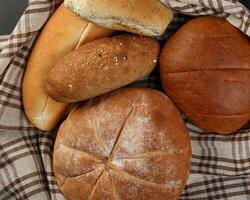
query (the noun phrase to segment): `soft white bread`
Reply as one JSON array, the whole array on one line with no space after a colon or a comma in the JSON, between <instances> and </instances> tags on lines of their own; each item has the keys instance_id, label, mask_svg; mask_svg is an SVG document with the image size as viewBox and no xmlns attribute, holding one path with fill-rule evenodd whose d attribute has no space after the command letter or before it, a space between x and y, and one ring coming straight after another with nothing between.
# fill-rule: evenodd
<instances>
[{"instance_id":1,"label":"soft white bread","mask_svg":"<svg viewBox=\"0 0 250 200\"><path fill-rule=\"evenodd\" d=\"M66 8L62 4L51 17L44 27L33 48L27 65L23 80L22 91L23 103L25 112L28 119L33 125L42 130L48 131L54 128L57 123L60 119L67 108L69 104L59 103L48 96L46 89L47 76L52 67L56 64L58 60L62 58L67 54L80 45L89 41L106 36L111 35L111 30L105 29L92 24L82 19Z\"/></svg>"},{"instance_id":2,"label":"soft white bread","mask_svg":"<svg viewBox=\"0 0 250 200\"><path fill-rule=\"evenodd\" d=\"M116 30L121 30L139 34L149 36L158 36L163 34L168 25L172 19L173 15L171 9L163 5L160 1L156 0L100 0L65 0L64 3L66 7L67 7L82 17L92 22L102 26Z\"/></svg>"}]
</instances>

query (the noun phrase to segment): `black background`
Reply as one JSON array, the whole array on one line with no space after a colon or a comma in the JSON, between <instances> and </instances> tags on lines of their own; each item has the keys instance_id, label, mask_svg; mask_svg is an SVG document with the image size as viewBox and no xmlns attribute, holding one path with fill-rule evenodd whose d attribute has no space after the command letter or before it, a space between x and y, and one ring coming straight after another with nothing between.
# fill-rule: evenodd
<instances>
[{"instance_id":1,"label":"black background","mask_svg":"<svg viewBox=\"0 0 250 200\"><path fill-rule=\"evenodd\" d=\"M243 4L250 10L250 0L241 0L239 1Z\"/></svg>"},{"instance_id":2,"label":"black background","mask_svg":"<svg viewBox=\"0 0 250 200\"><path fill-rule=\"evenodd\" d=\"M0 0L0 35L3 35L10 34L14 28L20 17L27 6L28 0Z\"/></svg>"}]
</instances>

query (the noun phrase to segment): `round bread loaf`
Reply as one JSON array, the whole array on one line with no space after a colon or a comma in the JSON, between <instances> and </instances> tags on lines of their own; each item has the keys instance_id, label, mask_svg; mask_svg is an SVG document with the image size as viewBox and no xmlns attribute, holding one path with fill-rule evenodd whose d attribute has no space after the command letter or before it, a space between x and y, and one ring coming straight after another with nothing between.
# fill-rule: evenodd
<instances>
[{"instance_id":1,"label":"round bread loaf","mask_svg":"<svg viewBox=\"0 0 250 200\"><path fill-rule=\"evenodd\" d=\"M163 86L168 95L181 111L185 113L195 124L206 132L215 132L223 134L231 133L239 129L249 121L250 117L250 43L248 38L224 19L212 17L201 17L190 21L181 28L166 44L160 57L160 73Z\"/></svg>"},{"instance_id":2,"label":"round bread loaf","mask_svg":"<svg viewBox=\"0 0 250 200\"><path fill-rule=\"evenodd\" d=\"M119 35L108 38L102 38L88 43L73 51L60 61L57 64L50 72L48 76L47 88L49 95L57 101L66 102L76 102L94 97L124 86L148 75L153 70L156 65L160 51L160 47L158 42L152 38L132 35Z\"/></svg>"},{"instance_id":3,"label":"round bread loaf","mask_svg":"<svg viewBox=\"0 0 250 200\"><path fill-rule=\"evenodd\" d=\"M152 89L140 88L129 88L118 90L88 101L86 104L82 103L77 108L73 109L58 131L54 149L53 162L53 167L58 184L61 191L68 199L80 200L107 199L125 199L170 200L177 199L184 187L188 178L190 166L191 149L189 136L186 128L177 109L165 95Z\"/></svg>"}]
</instances>

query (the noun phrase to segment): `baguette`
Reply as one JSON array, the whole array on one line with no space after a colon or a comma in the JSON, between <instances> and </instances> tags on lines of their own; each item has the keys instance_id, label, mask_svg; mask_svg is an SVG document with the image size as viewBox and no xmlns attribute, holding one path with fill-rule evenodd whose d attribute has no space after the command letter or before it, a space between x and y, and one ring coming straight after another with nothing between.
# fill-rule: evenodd
<instances>
[{"instance_id":1,"label":"baguette","mask_svg":"<svg viewBox=\"0 0 250 200\"><path fill-rule=\"evenodd\" d=\"M61 5L51 17L44 27L33 48L28 62L24 76L22 87L22 93L24 110L28 119L33 125L42 130L47 131L53 129L64 113L68 106L68 104L58 102L49 97L46 90L47 75L51 68L56 64L58 60L62 58L71 51L82 44L95 39L110 35L112 30L105 29L92 24L78 17L72 12L62 5Z\"/></svg>"}]
</instances>

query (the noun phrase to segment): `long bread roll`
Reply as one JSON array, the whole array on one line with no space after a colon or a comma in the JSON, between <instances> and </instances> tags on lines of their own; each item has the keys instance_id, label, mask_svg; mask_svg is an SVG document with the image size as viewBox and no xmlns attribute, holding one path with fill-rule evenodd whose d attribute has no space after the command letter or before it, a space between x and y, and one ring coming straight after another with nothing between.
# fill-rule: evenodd
<instances>
[{"instance_id":1,"label":"long bread roll","mask_svg":"<svg viewBox=\"0 0 250 200\"><path fill-rule=\"evenodd\" d=\"M64 3L66 7L67 7L82 17L92 22L104 27L110 28L116 30L121 30L148 36L157 36L162 35L173 18L173 14L171 9L162 4L159 0L98 0L65 0Z\"/></svg>"},{"instance_id":2,"label":"long bread roll","mask_svg":"<svg viewBox=\"0 0 250 200\"><path fill-rule=\"evenodd\" d=\"M90 42L75 50L59 61L49 73L47 81L47 90L49 95L56 100L62 102L77 102L101 95L129 84L146 76L149 75L156 65L160 51L160 46L157 40L152 38L132 35L127 34L104 38Z\"/></svg>"},{"instance_id":3,"label":"long bread roll","mask_svg":"<svg viewBox=\"0 0 250 200\"><path fill-rule=\"evenodd\" d=\"M22 89L24 110L28 119L33 125L42 130L47 131L53 129L67 108L68 104L58 102L49 97L46 90L47 75L50 70L57 62L57 61L82 44L95 39L111 35L111 30L99 27L88 22L80 18L72 12L62 5L61 5L51 17L44 27L35 44L32 50L26 69L23 81Z\"/></svg>"}]
</instances>

